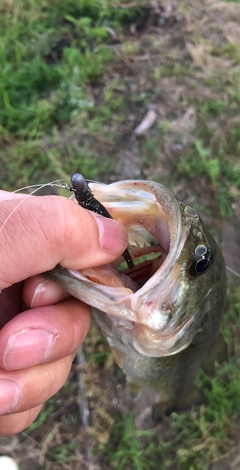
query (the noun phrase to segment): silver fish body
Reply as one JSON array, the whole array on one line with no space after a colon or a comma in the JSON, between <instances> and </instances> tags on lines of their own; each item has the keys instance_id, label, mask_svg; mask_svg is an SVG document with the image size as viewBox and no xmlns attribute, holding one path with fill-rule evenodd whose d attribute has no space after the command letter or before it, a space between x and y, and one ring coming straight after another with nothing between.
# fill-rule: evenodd
<instances>
[{"instance_id":1,"label":"silver fish body","mask_svg":"<svg viewBox=\"0 0 240 470\"><path fill-rule=\"evenodd\" d=\"M129 246L128 248L135 265L133 269L125 268L122 258L109 265L78 271L66 270L60 266L47 273L49 277L63 286L70 294L92 306L95 318L114 353L117 362L126 374L130 390L134 393L140 387L150 387L159 393L160 409L164 411L185 407L190 400L191 387L197 371L210 352L218 335L226 290L226 276L224 259L215 241L209 233L195 210L177 200L169 190L162 185L154 182L129 180L106 185L93 183L89 185L94 195L107 209L113 218L124 224L128 232ZM143 254L147 259L143 260Z\"/></svg>"}]
</instances>

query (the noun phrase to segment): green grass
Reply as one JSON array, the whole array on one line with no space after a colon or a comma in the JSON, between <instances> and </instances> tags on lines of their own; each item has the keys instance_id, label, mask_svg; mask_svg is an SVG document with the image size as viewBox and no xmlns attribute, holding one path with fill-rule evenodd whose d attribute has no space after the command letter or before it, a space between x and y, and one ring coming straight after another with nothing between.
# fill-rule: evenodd
<instances>
[{"instance_id":1,"label":"green grass","mask_svg":"<svg viewBox=\"0 0 240 470\"><path fill-rule=\"evenodd\" d=\"M101 76L103 65L105 68L112 55L111 51L104 46L104 41L108 35L106 29L103 25L97 27L92 24L92 19L87 17L80 18L79 24L73 24L70 16L59 6L59 15L57 19L53 13L50 6L41 7L36 11L35 4L24 2L25 9L12 23L9 29L5 27L4 22L1 26L5 33L2 43L2 53L0 59L1 66L0 115L3 128L10 132L23 137L40 135L51 125L60 125L83 109L87 109L92 104L85 98L84 85L97 80ZM61 48L61 42L65 39L66 48ZM93 48L102 45L96 54ZM15 25L18 19L18 31ZM99 17L94 21L98 24ZM79 13L85 10L80 8ZM78 48L81 41L81 49Z\"/></svg>"},{"instance_id":2,"label":"green grass","mask_svg":"<svg viewBox=\"0 0 240 470\"><path fill-rule=\"evenodd\" d=\"M149 461L149 454L142 446L140 439L145 438L150 439L154 439L154 432L150 431L136 431L131 413L126 414L128 415L115 415L113 430L109 440L103 450L103 460L107 468L111 468L114 470L125 470L128 468L133 468L136 470L143 470L147 467L148 468L152 467Z\"/></svg>"},{"instance_id":3,"label":"green grass","mask_svg":"<svg viewBox=\"0 0 240 470\"><path fill-rule=\"evenodd\" d=\"M28 433L31 433L42 426L47 419L53 412L56 408L56 400L53 396L53 398L49 399L44 406L44 407L41 412L36 419L28 428Z\"/></svg>"},{"instance_id":4,"label":"green grass","mask_svg":"<svg viewBox=\"0 0 240 470\"><path fill-rule=\"evenodd\" d=\"M171 64L171 61L168 66L166 66L162 67L162 74L160 71L160 75L162 75L162 77L174 77L176 81L181 83L182 79L186 77L190 77L193 75L193 71L190 69L173 60Z\"/></svg>"},{"instance_id":5,"label":"green grass","mask_svg":"<svg viewBox=\"0 0 240 470\"><path fill-rule=\"evenodd\" d=\"M85 86L89 83L97 82L112 60L114 54L108 46L110 38L108 28L119 27L129 21L131 17L137 14L138 9L119 9L109 7L107 1L92 0L88 2L81 0L74 2L57 0L53 2L41 2L37 7L37 3L29 0L22 1L16 0L13 7L7 8L8 2L4 3L6 8L0 19L1 36L0 75L0 116L3 129L22 137L39 136L51 126L60 125L93 105L87 96Z\"/></svg>"},{"instance_id":6,"label":"green grass","mask_svg":"<svg viewBox=\"0 0 240 470\"><path fill-rule=\"evenodd\" d=\"M91 105L86 96L84 88L86 84L95 82L99 79L113 57L112 50L105 45L110 41L107 26L114 27L115 23L125 21L124 8L121 15L117 9L107 8L107 2L90 1L66 2L59 0L49 3L44 1L37 7L36 2L26 1L22 2L16 1L12 10L1 15L0 26L2 33L1 41L0 70L0 107L1 111L0 116L3 129L22 137L41 135L51 125L60 125Z\"/></svg>"},{"instance_id":7,"label":"green grass","mask_svg":"<svg viewBox=\"0 0 240 470\"><path fill-rule=\"evenodd\" d=\"M97 138L105 122L110 120L124 105L122 96L114 96L114 81L107 85L102 105L95 108L89 86L98 86L103 74L111 70L114 59L114 52L111 47L111 35L109 31L114 28L118 31L135 17L141 15L141 8L118 8L110 6L108 1L90 0L66 1L41 2L16 0L13 4L4 1L1 6L0 25L0 141L0 157L3 162L2 183L4 188L11 189L16 183L20 186L54 179L79 170L93 180L97 174L96 168L110 171L109 160L97 158L83 139L86 134ZM76 135L80 132L81 150L76 142L80 138ZM114 133L109 133L108 140L114 139ZM62 134L68 135L66 139L62 139Z\"/></svg>"},{"instance_id":8,"label":"green grass","mask_svg":"<svg viewBox=\"0 0 240 470\"><path fill-rule=\"evenodd\" d=\"M228 217L233 214L231 205L240 189L239 185L240 177L239 153L240 145L240 129L238 121L234 117L236 110L236 102L233 96L229 96L229 101L225 103L222 99L216 100L206 100L203 102L193 102L197 110L197 124L193 143L188 148L186 152L183 151L181 158L175 160L174 164L180 175L184 177L187 175L191 178L202 178L209 182L214 189L217 195L219 209L222 217ZM189 103L193 104L191 98ZM233 123L228 125L228 121Z\"/></svg>"}]
</instances>

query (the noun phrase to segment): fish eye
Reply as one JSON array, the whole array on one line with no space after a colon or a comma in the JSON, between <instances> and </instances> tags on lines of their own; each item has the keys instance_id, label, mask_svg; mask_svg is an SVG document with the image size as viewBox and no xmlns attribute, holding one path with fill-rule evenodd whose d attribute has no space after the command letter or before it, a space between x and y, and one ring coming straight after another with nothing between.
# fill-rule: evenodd
<instances>
[{"instance_id":1,"label":"fish eye","mask_svg":"<svg viewBox=\"0 0 240 470\"><path fill-rule=\"evenodd\" d=\"M195 250L191 265L190 264L190 269L189 271L192 276L197 276L205 273L210 268L212 261L212 256L207 246L203 245L198 245Z\"/></svg>"}]
</instances>

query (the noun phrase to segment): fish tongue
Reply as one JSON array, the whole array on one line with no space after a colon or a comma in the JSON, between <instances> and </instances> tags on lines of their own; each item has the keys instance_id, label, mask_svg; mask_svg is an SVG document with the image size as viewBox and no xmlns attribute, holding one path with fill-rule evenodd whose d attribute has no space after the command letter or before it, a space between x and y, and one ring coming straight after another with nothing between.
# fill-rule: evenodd
<instances>
[{"instance_id":1,"label":"fish tongue","mask_svg":"<svg viewBox=\"0 0 240 470\"><path fill-rule=\"evenodd\" d=\"M126 287L130 289L135 293L139 287L135 281L128 276L124 274L120 274L113 266L109 265L105 265L97 267L81 270L81 274L93 282L99 285L103 285L107 287Z\"/></svg>"}]
</instances>

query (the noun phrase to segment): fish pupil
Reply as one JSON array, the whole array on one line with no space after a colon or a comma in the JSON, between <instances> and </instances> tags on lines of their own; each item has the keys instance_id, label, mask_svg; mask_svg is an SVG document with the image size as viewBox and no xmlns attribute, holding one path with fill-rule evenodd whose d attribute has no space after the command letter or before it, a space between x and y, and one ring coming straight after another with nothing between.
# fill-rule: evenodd
<instances>
[{"instance_id":1,"label":"fish pupil","mask_svg":"<svg viewBox=\"0 0 240 470\"><path fill-rule=\"evenodd\" d=\"M205 272L210 266L210 261L211 260L207 259L204 258L200 260L196 263L195 268L196 273L200 273L198 274Z\"/></svg>"},{"instance_id":2,"label":"fish pupil","mask_svg":"<svg viewBox=\"0 0 240 470\"><path fill-rule=\"evenodd\" d=\"M195 250L195 251L190 269L190 274L193 276L200 275L204 273L210 268L212 261L212 256L207 246L203 245L198 245Z\"/></svg>"}]
</instances>

